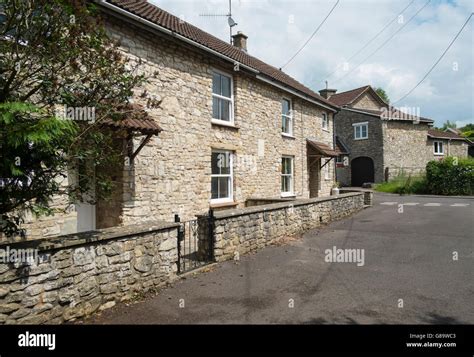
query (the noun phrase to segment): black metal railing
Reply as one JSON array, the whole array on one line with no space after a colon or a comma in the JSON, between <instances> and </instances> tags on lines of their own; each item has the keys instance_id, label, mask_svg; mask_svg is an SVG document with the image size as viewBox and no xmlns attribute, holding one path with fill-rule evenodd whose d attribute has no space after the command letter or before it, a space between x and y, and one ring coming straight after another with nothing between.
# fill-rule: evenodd
<instances>
[{"instance_id":1,"label":"black metal railing","mask_svg":"<svg viewBox=\"0 0 474 357\"><path fill-rule=\"evenodd\" d=\"M179 215L175 214L175 222L180 223L178 230L177 248L178 252L178 274L193 270L214 261L214 234L215 220L213 211L210 209L208 216L202 216L192 220L181 222Z\"/></svg>"}]
</instances>

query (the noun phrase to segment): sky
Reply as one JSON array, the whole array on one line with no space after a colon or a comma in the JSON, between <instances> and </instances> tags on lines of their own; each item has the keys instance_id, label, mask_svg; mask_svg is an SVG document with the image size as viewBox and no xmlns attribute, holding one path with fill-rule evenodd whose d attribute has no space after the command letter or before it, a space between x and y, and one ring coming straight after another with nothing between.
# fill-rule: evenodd
<instances>
[{"instance_id":1,"label":"sky","mask_svg":"<svg viewBox=\"0 0 474 357\"><path fill-rule=\"evenodd\" d=\"M333 12L305 48L285 67L284 71L315 91L325 88L327 79L329 87L341 92L366 85L384 88L392 103L401 98L417 84L441 55L474 9L474 0L432 0L407 25L407 21L429 0L415 0L399 18L399 13L413 0L340 0ZM233 32L241 31L248 36L248 53L278 68L282 67L303 45L327 15L337 0L232 0L232 18L238 23ZM459 127L474 121L474 15L456 41L429 76L405 99L395 104L399 107L419 108L421 116L433 119L438 127L448 120L456 122ZM201 14L228 14L229 0L149 0L150 2L225 41L229 41L229 29L226 17L208 17ZM395 17L394 22L353 59L349 59ZM376 52L374 52L398 30L394 37Z\"/></svg>"}]
</instances>

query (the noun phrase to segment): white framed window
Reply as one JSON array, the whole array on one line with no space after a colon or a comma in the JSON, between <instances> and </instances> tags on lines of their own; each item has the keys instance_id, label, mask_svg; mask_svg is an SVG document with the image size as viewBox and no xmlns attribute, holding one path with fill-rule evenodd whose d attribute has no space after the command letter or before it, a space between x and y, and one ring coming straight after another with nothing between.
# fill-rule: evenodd
<instances>
[{"instance_id":1,"label":"white framed window","mask_svg":"<svg viewBox=\"0 0 474 357\"><path fill-rule=\"evenodd\" d=\"M231 76L219 71L214 70L212 80L212 115L213 121L222 122L226 124L234 124L234 116L233 109L234 105L233 90L233 80Z\"/></svg>"},{"instance_id":2,"label":"white framed window","mask_svg":"<svg viewBox=\"0 0 474 357\"><path fill-rule=\"evenodd\" d=\"M294 170L294 158L291 156L282 156L281 171L281 196L294 196L294 176L293 178Z\"/></svg>"},{"instance_id":3,"label":"white framed window","mask_svg":"<svg viewBox=\"0 0 474 357\"><path fill-rule=\"evenodd\" d=\"M368 122L363 122L361 123L356 123L352 124L354 128L354 139L357 140L367 139L368 137Z\"/></svg>"},{"instance_id":4,"label":"white framed window","mask_svg":"<svg viewBox=\"0 0 474 357\"><path fill-rule=\"evenodd\" d=\"M323 158L324 162L322 162L324 166L323 168L324 174L324 178L325 180L329 180L331 179L330 168L330 159L324 159Z\"/></svg>"},{"instance_id":5,"label":"white framed window","mask_svg":"<svg viewBox=\"0 0 474 357\"><path fill-rule=\"evenodd\" d=\"M433 145L434 154L437 155L444 155L444 143L441 141L434 141Z\"/></svg>"},{"instance_id":6,"label":"white framed window","mask_svg":"<svg viewBox=\"0 0 474 357\"><path fill-rule=\"evenodd\" d=\"M325 130L329 130L329 122L327 113L323 113L322 116L322 129Z\"/></svg>"},{"instance_id":7,"label":"white framed window","mask_svg":"<svg viewBox=\"0 0 474 357\"><path fill-rule=\"evenodd\" d=\"M233 155L231 151L223 150L213 150L211 157L211 203L229 202L233 202Z\"/></svg>"},{"instance_id":8,"label":"white framed window","mask_svg":"<svg viewBox=\"0 0 474 357\"><path fill-rule=\"evenodd\" d=\"M291 136L293 135L293 120L292 103L291 99L283 98L281 104L282 102L282 134L288 135Z\"/></svg>"}]
</instances>

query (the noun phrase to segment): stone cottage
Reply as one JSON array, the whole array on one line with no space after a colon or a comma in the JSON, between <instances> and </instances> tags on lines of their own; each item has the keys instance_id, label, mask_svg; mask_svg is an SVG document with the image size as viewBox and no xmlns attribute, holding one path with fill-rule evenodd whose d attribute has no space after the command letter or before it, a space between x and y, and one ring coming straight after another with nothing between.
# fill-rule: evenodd
<instances>
[{"instance_id":1,"label":"stone cottage","mask_svg":"<svg viewBox=\"0 0 474 357\"><path fill-rule=\"evenodd\" d=\"M124 135L117 138L119 147L126 147L128 151L123 166L112 168L117 185L111 200L93 205L81 204L66 215L56 215L26 224L28 238L38 238L116 226L122 226L156 220L170 221L177 212L183 219L190 219L213 208L217 210L246 206L249 199L287 200L329 195L335 180L335 158L339 153L334 149L333 126L334 115L338 109L337 105L317 94L280 70L252 56L247 49L247 38L242 32L233 36L233 44L227 43L165 11L143 0L131 1L109 0L97 2L103 15L106 29L111 38L120 42L120 49L134 61L140 63L140 70L147 75L148 83L137 90L131 102L146 109L147 120L131 121L123 129ZM146 108L149 99L160 103L158 108Z\"/></svg>"},{"instance_id":2,"label":"stone cottage","mask_svg":"<svg viewBox=\"0 0 474 357\"><path fill-rule=\"evenodd\" d=\"M433 129L433 120L419 116L418 108L395 108L386 103L374 90L370 85L339 93L332 89L322 89L320 94L334 104L342 108L335 116L335 125L338 143L344 148L339 151L343 153L337 160L336 167L337 181L344 186L360 186L366 183L382 182L401 174L415 174L423 172L428 161L449 156L466 157L468 152L468 142L460 136L454 133L438 131Z\"/></svg>"}]
</instances>

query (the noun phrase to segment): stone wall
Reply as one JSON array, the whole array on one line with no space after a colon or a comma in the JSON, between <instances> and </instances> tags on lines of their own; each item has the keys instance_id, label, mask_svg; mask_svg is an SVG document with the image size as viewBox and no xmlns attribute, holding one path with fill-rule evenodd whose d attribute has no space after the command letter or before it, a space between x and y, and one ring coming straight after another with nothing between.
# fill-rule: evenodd
<instances>
[{"instance_id":1,"label":"stone wall","mask_svg":"<svg viewBox=\"0 0 474 357\"><path fill-rule=\"evenodd\" d=\"M363 109L376 110L380 110L381 106L379 102L373 98L373 96L367 93L364 93L356 102L351 105L351 107L356 108Z\"/></svg>"},{"instance_id":2,"label":"stone wall","mask_svg":"<svg viewBox=\"0 0 474 357\"><path fill-rule=\"evenodd\" d=\"M211 150L216 149L231 150L234 154L234 204L243 208L248 197L281 197L281 155L294 156L294 191L296 198L310 198L306 138L313 137L332 146L332 114L326 110L260 81L246 71L234 71L233 65L220 61L181 43L110 18L106 24L111 37L120 41L124 54L141 63L140 71L147 74L148 83L136 91L135 102L145 105L146 101L139 95L145 91L162 101L159 109L149 109L148 114L157 120L163 131L146 145L135 159L133 169L133 191L124 186L126 197L123 212L123 225L157 219L168 220L176 212L185 220L208 211L210 204L211 180ZM212 74L214 69L225 72L233 77L234 103L234 127L212 124ZM293 137L286 137L281 135L281 99L288 96L293 102ZM322 196L329 195L334 179L333 169L334 161L330 161L330 180L323 180L317 195ZM327 113L330 119L329 130L322 130L322 113Z\"/></svg>"},{"instance_id":3,"label":"stone wall","mask_svg":"<svg viewBox=\"0 0 474 357\"><path fill-rule=\"evenodd\" d=\"M383 135L382 126L380 118L373 116L342 109L335 117L336 133L350 149L349 162L349 166L343 167L337 169L338 176L337 180L344 186L351 186L351 163L353 159L360 157L368 157L372 159L374 163L374 174L376 182L380 182L383 178L384 173L383 168L384 163L383 158ZM352 123L368 122L368 139L354 140L354 129Z\"/></svg>"},{"instance_id":4,"label":"stone wall","mask_svg":"<svg viewBox=\"0 0 474 357\"><path fill-rule=\"evenodd\" d=\"M427 135L430 127L426 122L414 123L410 121L384 121L377 117L349 111L344 109L335 116L336 133L350 149L349 166L336 168L337 180L344 186L351 186L351 163L353 159L363 156L371 157L374 162L375 178L376 183L385 181L385 175L388 174L388 180L400 175L415 175L424 173L427 163L432 160L436 160L447 156L468 157L468 145L462 141L451 140L448 144L448 140L438 139L444 143L445 155L433 155L433 141L437 139L429 139ZM354 140L352 123L369 121L368 140Z\"/></svg>"},{"instance_id":5,"label":"stone wall","mask_svg":"<svg viewBox=\"0 0 474 357\"><path fill-rule=\"evenodd\" d=\"M162 34L154 33L110 16L105 22L108 33L112 39L118 41L123 54L132 59L132 65L140 62L138 72L145 75L147 82L135 91L134 102L145 106L150 98L161 101L160 108L147 108L149 116L157 121L163 130L158 136L154 136L143 148L130 167L123 169L123 187L115 192L123 196L122 207L117 207L117 194L110 203L100 204L98 218L104 227L116 224L126 225L157 220L170 220L176 212L184 219L192 219L195 215L207 212L210 206L211 188L211 150L216 149L227 149L234 153L234 206L244 207L248 197L270 197L279 198L281 194L281 155L290 155L294 157L294 192L296 198L310 198L306 137L311 137L333 146L333 117L330 111L256 79L254 75L244 70L234 72L234 65L177 40ZM226 72L233 77L234 111L235 123L233 127L212 124L212 75L214 69ZM294 131L293 137L286 137L281 135L281 101L284 96L293 102ZM314 185L311 195L328 196L334 180L334 162L330 161L330 178ZM40 238L43 232L33 225L28 227L28 234ZM329 121L328 130L322 130L323 113L328 114ZM133 140L133 150L139 146L142 136ZM59 228L55 230L55 234L73 233ZM62 214L53 218L58 221L63 220ZM315 174L310 179L319 179Z\"/></svg>"},{"instance_id":6,"label":"stone wall","mask_svg":"<svg viewBox=\"0 0 474 357\"><path fill-rule=\"evenodd\" d=\"M401 174L419 174L424 172L427 162L433 159L433 148L428 141L427 134L429 127L426 123L413 123L409 121L383 121L384 149L384 169L388 168L389 172L389 179Z\"/></svg>"},{"instance_id":7,"label":"stone wall","mask_svg":"<svg viewBox=\"0 0 474 357\"><path fill-rule=\"evenodd\" d=\"M9 249L37 249L38 261L32 264L0 263L0 324L22 324L60 323L73 320L113 306L118 302L130 299L136 293L142 293L161 286L175 279L177 268L177 225L173 223L156 223L148 225L106 229L93 233L85 233L52 239L8 244ZM6 250L7 246L3 244L0 249Z\"/></svg>"},{"instance_id":8,"label":"stone wall","mask_svg":"<svg viewBox=\"0 0 474 357\"><path fill-rule=\"evenodd\" d=\"M459 140L432 139L428 139L428 143L430 154L432 160L439 159L440 155L435 155L433 151L434 141L442 141L444 145L445 151L445 155L444 155L440 157L446 156L451 156L460 158L464 158L468 157L468 151L469 145L465 141Z\"/></svg>"},{"instance_id":9,"label":"stone wall","mask_svg":"<svg viewBox=\"0 0 474 357\"><path fill-rule=\"evenodd\" d=\"M280 239L301 233L320 226L331 221L343 218L360 210L364 207L364 192L348 193L323 198L303 199L289 202L250 207L242 209L230 210L215 213L215 260L220 261L233 259L236 252L243 254L253 250L261 248Z\"/></svg>"},{"instance_id":10,"label":"stone wall","mask_svg":"<svg viewBox=\"0 0 474 357\"><path fill-rule=\"evenodd\" d=\"M432 160L438 160L447 156L468 157L468 146L464 141L455 140L431 139L427 137L427 132L430 127L424 123L418 123L395 121L387 121L383 123L384 141L383 145L384 157L384 169L388 168L389 172L389 179L401 174L406 175L424 174L427 163ZM435 140L444 142L445 155L435 155L433 144Z\"/></svg>"}]
</instances>

